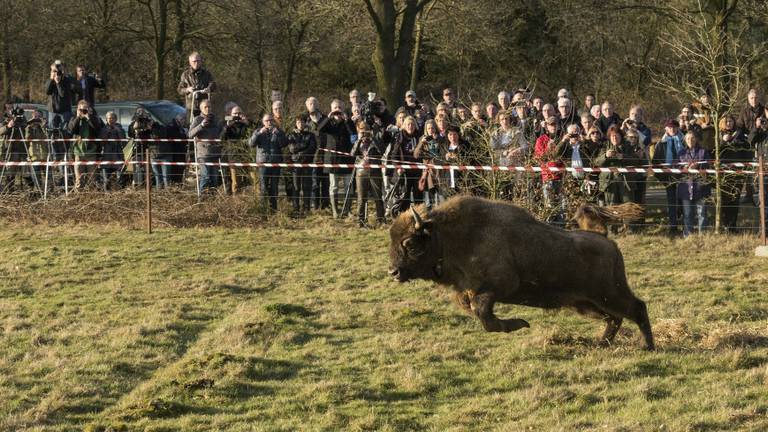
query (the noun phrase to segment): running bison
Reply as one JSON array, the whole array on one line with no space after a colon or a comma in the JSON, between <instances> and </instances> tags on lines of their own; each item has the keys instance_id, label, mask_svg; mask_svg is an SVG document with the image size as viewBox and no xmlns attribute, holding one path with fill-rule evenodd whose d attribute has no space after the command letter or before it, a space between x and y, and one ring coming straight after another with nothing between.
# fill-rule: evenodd
<instances>
[{"instance_id":1,"label":"running bison","mask_svg":"<svg viewBox=\"0 0 768 432\"><path fill-rule=\"evenodd\" d=\"M474 197L460 196L446 202L427 214L423 207L401 214L394 222L390 230L390 274L400 282L416 279L431 280L455 290L461 306L478 318L487 332L509 332L530 326L524 319L500 319L493 314L495 302L551 309L565 307L571 308L582 314L604 319L607 323L601 342L611 344L625 317L637 323L644 337L647 349L654 350L654 342L645 303L633 295L627 283L622 254L614 242L599 234L582 231L566 231L538 221L525 210L513 205Z\"/></svg>"}]
</instances>

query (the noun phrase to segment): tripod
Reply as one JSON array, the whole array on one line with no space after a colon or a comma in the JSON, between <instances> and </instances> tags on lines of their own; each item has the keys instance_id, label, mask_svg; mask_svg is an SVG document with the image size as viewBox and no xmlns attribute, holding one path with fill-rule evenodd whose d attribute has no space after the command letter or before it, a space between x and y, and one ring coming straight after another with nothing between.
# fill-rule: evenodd
<instances>
[{"instance_id":1,"label":"tripod","mask_svg":"<svg viewBox=\"0 0 768 432\"><path fill-rule=\"evenodd\" d=\"M11 133L6 141L7 145L6 151L3 159L5 163L0 171L0 182L5 181L5 175L7 168L7 164L11 162L13 154L12 150L15 142L19 141L23 144L24 150L23 155L28 157L29 153L29 147L21 127L14 125L11 129ZM29 174L31 178L33 185L38 192L41 192L40 185L34 167L30 165L27 165L29 169ZM15 183L16 170L14 170L14 178L11 182ZM19 160L13 162L28 162ZM23 173L23 168L18 171Z\"/></svg>"}]
</instances>

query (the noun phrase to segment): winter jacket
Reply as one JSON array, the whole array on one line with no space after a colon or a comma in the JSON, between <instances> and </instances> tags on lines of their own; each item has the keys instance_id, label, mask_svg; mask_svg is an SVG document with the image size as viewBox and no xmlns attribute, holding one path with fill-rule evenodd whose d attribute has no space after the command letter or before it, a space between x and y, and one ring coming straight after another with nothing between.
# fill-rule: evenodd
<instances>
[{"instance_id":1,"label":"winter jacket","mask_svg":"<svg viewBox=\"0 0 768 432\"><path fill-rule=\"evenodd\" d=\"M249 146L256 149L256 163L283 163L283 154L284 148L287 144L287 139L283 131L278 128L273 128L263 132L261 129L254 131L249 141Z\"/></svg>"},{"instance_id":2,"label":"winter jacket","mask_svg":"<svg viewBox=\"0 0 768 432\"><path fill-rule=\"evenodd\" d=\"M123 161L123 149L125 145L125 141L111 141L113 140L125 140L127 134L119 123L115 123L113 126L105 125L101 130L99 138L104 139L109 139L110 141L102 141L102 160L109 161Z\"/></svg>"},{"instance_id":3,"label":"winter jacket","mask_svg":"<svg viewBox=\"0 0 768 432\"><path fill-rule=\"evenodd\" d=\"M616 168L637 165L640 160L629 142L624 141L614 148L610 143L602 149L598 155L594 160L594 164L598 167ZM601 191L607 191L611 186L623 188L627 193L635 189L635 176L631 173L607 172L601 172L599 178L599 187ZM619 154L609 157L607 154L609 150L614 150Z\"/></svg>"},{"instance_id":4,"label":"winter jacket","mask_svg":"<svg viewBox=\"0 0 768 432\"><path fill-rule=\"evenodd\" d=\"M84 140L76 142L73 149L74 155L78 156L82 159L89 158L95 158L100 155L101 151L99 142L92 140L100 137L99 136L102 124L98 116L91 109L86 118L75 116L71 118L68 127L69 132L75 137L83 138Z\"/></svg>"},{"instance_id":5,"label":"winter jacket","mask_svg":"<svg viewBox=\"0 0 768 432\"><path fill-rule=\"evenodd\" d=\"M331 164L353 164L353 157L340 153L349 153L352 146L350 135L354 127L351 123L351 121L339 119L333 119L329 117L324 117L317 126L317 128L320 139L315 159L318 163ZM352 168L346 168L324 167L322 172L330 174L338 174L345 175L352 173ZM333 150L331 151L325 151L320 149Z\"/></svg>"},{"instance_id":6,"label":"winter jacket","mask_svg":"<svg viewBox=\"0 0 768 432\"><path fill-rule=\"evenodd\" d=\"M46 93L49 97L48 104L48 111L56 114L71 113L74 99L74 95L73 95L75 83L73 78L68 75L64 75L58 84L53 80L49 80L46 86Z\"/></svg>"},{"instance_id":7,"label":"winter jacket","mask_svg":"<svg viewBox=\"0 0 768 432\"><path fill-rule=\"evenodd\" d=\"M199 102L208 98L209 94L200 94L197 100L193 99L193 93L186 91L190 86L195 90L202 90L207 89L214 92L216 86L212 74L208 71L202 68L195 70L189 66L182 74L177 90L180 95L185 97L185 106L188 111L198 108Z\"/></svg>"},{"instance_id":8,"label":"winter jacket","mask_svg":"<svg viewBox=\"0 0 768 432\"><path fill-rule=\"evenodd\" d=\"M755 128L756 119L763 114L765 109L764 105L760 104L753 108L748 103L741 111L737 119L736 125L745 135Z\"/></svg>"},{"instance_id":9,"label":"winter jacket","mask_svg":"<svg viewBox=\"0 0 768 432\"><path fill-rule=\"evenodd\" d=\"M89 74L81 80L73 79L73 89L76 99L75 104L81 100L86 100L93 108L95 101L94 93L96 88L104 89L106 87L103 79L97 79Z\"/></svg>"},{"instance_id":10,"label":"winter jacket","mask_svg":"<svg viewBox=\"0 0 768 432\"><path fill-rule=\"evenodd\" d=\"M194 118L188 133L188 138L196 138L195 143L195 150L197 158L216 157L220 156L222 147L219 141L221 134L221 125L212 114L212 118L208 126L203 126L204 116L201 115Z\"/></svg>"},{"instance_id":11,"label":"winter jacket","mask_svg":"<svg viewBox=\"0 0 768 432\"><path fill-rule=\"evenodd\" d=\"M315 134L309 131L303 130L301 131L296 130L287 136L287 141L288 145L287 149L290 162L306 164L307 163L312 163L315 154L317 150L317 142Z\"/></svg>"},{"instance_id":12,"label":"winter jacket","mask_svg":"<svg viewBox=\"0 0 768 432\"><path fill-rule=\"evenodd\" d=\"M600 116L596 121L596 124L601 131L604 136L611 125L621 126L622 120L620 116L614 112L611 117L607 118L602 114Z\"/></svg>"},{"instance_id":13,"label":"winter jacket","mask_svg":"<svg viewBox=\"0 0 768 432\"><path fill-rule=\"evenodd\" d=\"M678 199L685 200L696 201L710 196L711 190L710 186L703 177L702 174L689 174L677 185L677 193ZM707 151L703 148L697 146L693 149L687 148L680 153L680 162L688 164L699 162L706 162L709 156ZM693 168L700 169L705 169L709 166L705 163L697 163Z\"/></svg>"},{"instance_id":14,"label":"winter jacket","mask_svg":"<svg viewBox=\"0 0 768 432\"><path fill-rule=\"evenodd\" d=\"M543 134L536 141L534 153L534 158L538 160L542 169L541 176L542 182L562 180L562 172L550 171L548 168L554 167L563 168L565 167L561 157L565 147L564 145L558 145L554 138L547 134Z\"/></svg>"},{"instance_id":15,"label":"winter jacket","mask_svg":"<svg viewBox=\"0 0 768 432\"><path fill-rule=\"evenodd\" d=\"M679 154L685 149L684 138L683 134L678 131L677 135L671 136L665 134L659 142L654 147L652 162L653 166L663 165L667 168L676 168L679 161ZM678 177L674 174L664 173L654 173L654 176L660 181L665 183L674 181Z\"/></svg>"}]
</instances>

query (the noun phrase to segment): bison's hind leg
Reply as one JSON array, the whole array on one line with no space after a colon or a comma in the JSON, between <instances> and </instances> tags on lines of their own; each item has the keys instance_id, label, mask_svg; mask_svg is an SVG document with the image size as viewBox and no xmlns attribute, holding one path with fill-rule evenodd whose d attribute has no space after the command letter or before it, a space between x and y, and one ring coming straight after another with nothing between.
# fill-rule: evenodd
<instances>
[{"instance_id":1,"label":"bison's hind leg","mask_svg":"<svg viewBox=\"0 0 768 432\"><path fill-rule=\"evenodd\" d=\"M624 295L606 298L599 306L610 315L620 318L626 318L635 322L642 332L646 345L646 349L651 350L655 349L654 341L645 303L641 300L636 298L629 292ZM606 329L606 335L611 327L610 321ZM618 325L615 330L618 331Z\"/></svg>"},{"instance_id":2,"label":"bison's hind leg","mask_svg":"<svg viewBox=\"0 0 768 432\"><path fill-rule=\"evenodd\" d=\"M612 343L622 324L623 320L621 316L614 315L606 311L599 306L589 301L581 301L576 303L572 306L579 314L596 319L602 320L606 322L606 327L602 336L599 342L604 345L608 345Z\"/></svg>"},{"instance_id":3,"label":"bison's hind leg","mask_svg":"<svg viewBox=\"0 0 768 432\"><path fill-rule=\"evenodd\" d=\"M605 319L606 323L606 327L600 341L602 344L609 345L612 343L622 324L623 320L621 317L618 317L609 315Z\"/></svg>"}]
</instances>

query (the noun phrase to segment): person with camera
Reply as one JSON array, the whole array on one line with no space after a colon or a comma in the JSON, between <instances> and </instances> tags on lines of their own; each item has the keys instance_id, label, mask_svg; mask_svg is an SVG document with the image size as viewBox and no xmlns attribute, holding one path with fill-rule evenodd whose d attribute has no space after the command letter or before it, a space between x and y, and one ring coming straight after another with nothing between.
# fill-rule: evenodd
<instances>
[{"instance_id":1,"label":"person with camera","mask_svg":"<svg viewBox=\"0 0 768 432\"><path fill-rule=\"evenodd\" d=\"M621 128L633 145L638 146L642 149L643 155L641 159L642 164L647 164L650 160L650 147L652 136L652 131L644 122L644 110L640 105L634 104L630 109L628 118L623 121ZM645 200L647 188L647 173L634 173L635 185L633 192L634 196L632 201L639 204L645 204Z\"/></svg>"},{"instance_id":2,"label":"person with camera","mask_svg":"<svg viewBox=\"0 0 768 432\"><path fill-rule=\"evenodd\" d=\"M664 168L677 168L679 161L679 155L685 149L684 136L680 131L678 121L674 119L668 119L664 125L665 133L654 147L652 162L653 166L663 165ZM677 235L679 202L677 196L677 185L678 175L670 173L654 173L654 175L661 184L665 187L666 191L668 222L669 220L668 232L671 237Z\"/></svg>"},{"instance_id":3,"label":"person with camera","mask_svg":"<svg viewBox=\"0 0 768 432\"><path fill-rule=\"evenodd\" d=\"M364 165L373 164L379 164L383 155L382 145L374 134L370 125L363 120L358 120L356 126L358 138L350 152L355 158L355 165L363 165L356 168L356 181L359 227L364 228L368 227L366 215L368 200L372 195L375 206L377 224L380 226L386 224L383 199L383 179L381 169L373 169Z\"/></svg>"},{"instance_id":4,"label":"person with camera","mask_svg":"<svg viewBox=\"0 0 768 432\"><path fill-rule=\"evenodd\" d=\"M94 96L96 88L105 89L106 87L104 80L100 78L98 74L92 74L88 73L86 66L81 64L76 67L76 84L73 89L77 101L86 100L92 108L95 103L95 98Z\"/></svg>"},{"instance_id":5,"label":"person with camera","mask_svg":"<svg viewBox=\"0 0 768 432\"><path fill-rule=\"evenodd\" d=\"M244 141L249 137L249 133L252 126L240 107L233 102L228 102L225 107L226 114L222 128L221 136L223 151L225 156L224 160L228 162L237 162L246 159L247 148ZM236 194L245 180L245 175L237 173L243 170L231 165L228 169L230 181L230 187L225 187L228 193ZM224 181L225 186L228 182Z\"/></svg>"},{"instance_id":6,"label":"person with camera","mask_svg":"<svg viewBox=\"0 0 768 432\"><path fill-rule=\"evenodd\" d=\"M28 144L27 148L28 154L27 160L31 162L42 162L48 160L51 151L48 139L48 134L47 121L43 113L39 109L32 112L32 118L27 123L24 134ZM33 176L32 183L42 187L46 184L39 184L39 179L43 178L40 174L43 170L47 175L51 170L45 171L45 167L31 166L29 171L31 176Z\"/></svg>"},{"instance_id":7,"label":"person with camera","mask_svg":"<svg viewBox=\"0 0 768 432\"><path fill-rule=\"evenodd\" d=\"M68 124L72 116L72 107L74 100L73 94L75 85L74 79L69 75L65 73L65 66L61 61L57 60L50 66L50 78L46 85L46 93L48 97L48 102L49 122L52 123L54 115L61 115L64 124Z\"/></svg>"},{"instance_id":8,"label":"person with camera","mask_svg":"<svg viewBox=\"0 0 768 432\"><path fill-rule=\"evenodd\" d=\"M115 112L111 111L105 115L106 123L100 132L99 138L102 139L102 153L101 157L102 161L119 162L125 162L124 158L123 149L126 138L126 133L121 124L117 122L117 116ZM116 165L102 165L101 170L102 182L104 190L115 189L121 186L121 174L124 168Z\"/></svg>"},{"instance_id":9,"label":"person with camera","mask_svg":"<svg viewBox=\"0 0 768 432\"><path fill-rule=\"evenodd\" d=\"M538 137L535 144L534 155L534 159L541 165L541 182L545 206L552 212L547 219L549 223L562 223L564 218L564 210L565 202L562 196L562 173L558 171L553 171L549 168L565 168L562 158L562 150L563 148L560 136L559 122L556 116L552 115L545 120L545 132Z\"/></svg>"},{"instance_id":10,"label":"person with camera","mask_svg":"<svg viewBox=\"0 0 768 432\"><path fill-rule=\"evenodd\" d=\"M265 114L262 118L262 127L254 131L249 141L249 147L256 149L256 162L274 164L283 162L283 156L284 148L287 144L287 140L285 134L274 123L274 119L271 114ZM280 176L281 167L268 167L267 166L259 168L260 176L259 180L261 195L265 205L268 204L272 211L277 210L278 187Z\"/></svg>"},{"instance_id":11,"label":"person with camera","mask_svg":"<svg viewBox=\"0 0 768 432\"><path fill-rule=\"evenodd\" d=\"M68 127L69 132L76 140L73 147L73 151L75 158L75 189L82 189L90 183L97 168L97 165L82 165L78 163L98 160L101 155L101 146L98 140L100 131L102 127L102 122L95 112L85 100L81 100L77 105L77 109L76 116L71 118Z\"/></svg>"},{"instance_id":12,"label":"person with camera","mask_svg":"<svg viewBox=\"0 0 768 432\"><path fill-rule=\"evenodd\" d=\"M171 143L164 139L164 129L156 123L145 109L140 107L136 111L128 128L128 136L133 139L133 152L131 160L133 161L133 186L137 187L144 183L146 149L149 149L151 167L155 180L155 184L158 189L169 186L169 166L162 163L172 161L171 154L173 148Z\"/></svg>"},{"instance_id":13,"label":"person with camera","mask_svg":"<svg viewBox=\"0 0 768 432\"><path fill-rule=\"evenodd\" d=\"M613 124L607 131L608 144L600 152L594 160L595 166L606 168L618 168L637 165L641 157L640 150L632 146L626 139L619 125ZM632 202L634 185L631 173L612 172L601 172L599 178L599 187L604 197L605 205L609 206Z\"/></svg>"},{"instance_id":14,"label":"person with camera","mask_svg":"<svg viewBox=\"0 0 768 432\"><path fill-rule=\"evenodd\" d=\"M731 115L727 115L720 118L719 127L721 135L720 160L723 164L751 162L754 154L742 129L738 127L736 119ZM728 174L723 177L721 183L721 226L726 232L735 230L737 226L741 193L747 181L746 174Z\"/></svg>"},{"instance_id":15,"label":"person with camera","mask_svg":"<svg viewBox=\"0 0 768 432\"><path fill-rule=\"evenodd\" d=\"M404 163L414 164L419 162L419 158L416 157L414 153L418 145L420 136L419 135L416 122L413 117L407 117L404 121L401 129L395 136L392 146L392 150L389 156L389 160L395 163ZM423 191L419 189L419 182L422 175L422 170L415 168L398 168L397 172L405 178L404 200L406 207L411 205L410 195L413 195L414 205L423 202Z\"/></svg>"},{"instance_id":16,"label":"person with camera","mask_svg":"<svg viewBox=\"0 0 768 432\"><path fill-rule=\"evenodd\" d=\"M171 184L182 184L184 180L184 175L186 168L184 164L187 160L188 145L187 141L188 137L188 133L185 126L187 117L183 114L178 114L164 129L164 137L169 140L168 144L171 149L170 155L172 162L177 163L182 165L175 165L169 166L169 176Z\"/></svg>"},{"instance_id":17,"label":"person with camera","mask_svg":"<svg viewBox=\"0 0 768 432\"><path fill-rule=\"evenodd\" d=\"M312 163L317 147L317 142L315 134L308 130L304 116L299 115L295 119L295 130L287 136L288 145L287 150L289 162L300 164L307 164ZM306 167L294 167L292 175L293 177L293 195L292 200L294 215L309 214L310 208L312 181L312 168Z\"/></svg>"},{"instance_id":18,"label":"person with camera","mask_svg":"<svg viewBox=\"0 0 768 432\"><path fill-rule=\"evenodd\" d=\"M343 104L339 99L334 99L331 104L331 110L327 117L319 124L319 132L325 136L324 148L318 150L322 152L320 156L322 163L329 165L342 164L351 164L353 159L348 155L351 149L351 135L353 126L343 110ZM353 172L352 168L331 167L327 166L322 170L329 175L329 192L331 208L334 218L343 218L347 216L345 207L339 208L339 191L350 190Z\"/></svg>"},{"instance_id":19,"label":"person with camera","mask_svg":"<svg viewBox=\"0 0 768 432\"><path fill-rule=\"evenodd\" d=\"M7 163L10 162L26 162L28 159L28 149L26 143L26 131L27 121L22 108L6 105L6 112L3 113L3 120L0 126L0 138L2 142L0 149L2 149L2 161ZM15 180L23 174L23 167L9 166L4 165L1 169L0 182L2 182L2 191L10 190L17 187ZM21 187L21 183L17 186Z\"/></svg>"},{"instance_id":20,"label":"person with camera","mask_svg":"<svg viewBox=\"0 0 768 432\"><path fill-rule=\"evenodd\" d=\"M320 148L325 148L326 138L325 134L321 133L319 129L320 124L325 120L325 116L320 109L319 101L314 97L308 97L305 102L306 111L302 114L307 129L315 134L318 149L315 155L314 163L322 163L324 155ZM330 205L330 200L328 195L330 188L329 181L329 177L321 167L312 168L312 203L315 210L327 209Z\"/></svg>"},{"instance_id":21,"label":"person with camera","mask_svg":"<svg viewBox=\"0 0 768 432\"><path fill-rule=\"evenodd\" d=\"M597 193L598 176L592 176L581 169L594 166L594 161L600 149L590 144L592 143L584 140L578 125L572 124L568 126L556 152L562 154L562 159L566 166L573 169L570 176L565 176L566 180L575 184L576 189L583 193L585 199L592 201Z\"/></svg>"},{"instance_id":22,"label":"person with camera","mask_svg":"<svg viewBox=\"0 0 768 432\"><path fill-rule=\"evenodd\" d=\"M690 173L684 177L677 187L678 197L682 203L683 215L683 236L688 237L694 230L694 214L697 220L697 229L699 234L703 233L707 218L706 216L705 201L710 195L710 187L706 179L706 174L696 174ZM708 168L707 162L709 158L708 152L700 146L698 134L690 129L684 136L686 147L680 154L680 161L687 169L704 169Z\"/></svg>"},{"instance_id":23,"label":"person with camera","mask_svg":"<svg viewBox=\"0 0 768 432\"><path fill-rule=\"evenodd\" d=\"M217 120L212 111L211 101L208 98L199 103L200 114L195 117L188 132L188 137L194 140L194 145L197 168L199 173L198 178L198 188L200 192L212 190L218 186L220 167L206 164L211 163L219 163L221 160L221 144L219 140L222 132L221 124Z\"/></svg>"},{"instance_id":24,"label":"person with camera","mask_svg":"<svg viewBox=\"0 0 768 432\"><path fill-rule=\"evenodd\" d=\"M199 116L201 111L200 104L203 100L210 99L212 90L213 92L216 86L212 74L207 70L203 68L203 58L198 52L194 52L188 57L189 66L182 74L178 85L177 90L180 95L185 97L185 104L187 111L195 117Z\"/></svg>"},{"instance_id":25,"label":"person with camera","mask_svg":"<svg viewBox=\"0 0 768 432\"><path fill-rule=\"evenodd\" d=\"M445 157L447 151L446 140L439 136L437 126L435 120L428 120L425 125L424 130L424 134L420 139L418 144L414 152L414 157L420 160L425 164L442 164L446 162ZM430 169L425 169L419 181L421 189L424 193L425 204L429 209L445 199L440 190L444 182L444 172L432 168Z\"/></svg>"}]
</instances>

